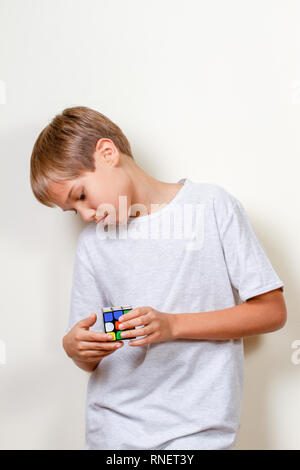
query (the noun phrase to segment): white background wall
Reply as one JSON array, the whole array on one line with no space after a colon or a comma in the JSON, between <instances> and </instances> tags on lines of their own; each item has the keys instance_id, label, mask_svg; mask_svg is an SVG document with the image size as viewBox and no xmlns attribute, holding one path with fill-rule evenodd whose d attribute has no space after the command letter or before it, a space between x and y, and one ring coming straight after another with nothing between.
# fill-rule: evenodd
<instances>
[{"instance_id":1,"label":"white background wall","mask_svg":"<svg viewBox=\"0 0 300 470\"><path fill-rule=\"evenodd\" d=\"M146 171L160 180L174 182L183 177L222 185L242 202L261 242L275 269L285 284L285 296L288 308L288 322L283 329L273 333L245 339L245 389L243 413L237 448L242 449L300 449L299 420L300 365L292 363L292 342L300 339L299 303L300 255L299 245L300 55L300 3L292 0L212 0L208 1L188 0L0 0L1 244L0 340L4 342L6 357L2 354L0 369L0 449L81 449L84 442L84 410L87 373L77 368L63 351L61 343L68 319L74 253L78 235L83 227L78 216L42 206L34 199L29 182L30 156L35 139L52 118L66 107L82 105L95 108L117 123L130 140L136 161Z\"/></svg>"}]
</instances>

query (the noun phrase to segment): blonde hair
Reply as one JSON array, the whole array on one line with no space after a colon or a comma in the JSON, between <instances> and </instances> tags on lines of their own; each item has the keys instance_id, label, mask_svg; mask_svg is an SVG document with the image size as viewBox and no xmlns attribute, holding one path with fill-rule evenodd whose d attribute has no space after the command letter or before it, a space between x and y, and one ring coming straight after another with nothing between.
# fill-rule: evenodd
<instances>
[{"instance_id":1,"label":"blonde hair","mask_svg":"<svg viewBox=\"0 0 300 470\"><path fill-rule=\"evenodd\" d=\"M48 207L56 207L51 201L51 196L48 189L49 181L58 182L79 177L85 171L95 171L95 163L93 155L97 141L102 138L110 138L121 153L133 158L130 143L119 127L104 115L88 107L79 106L64 109L62 113L56 115L53 119L40 133L33 147L30 164L30 181L32 190L37 200Z\"/></svg>"}]
</instances>

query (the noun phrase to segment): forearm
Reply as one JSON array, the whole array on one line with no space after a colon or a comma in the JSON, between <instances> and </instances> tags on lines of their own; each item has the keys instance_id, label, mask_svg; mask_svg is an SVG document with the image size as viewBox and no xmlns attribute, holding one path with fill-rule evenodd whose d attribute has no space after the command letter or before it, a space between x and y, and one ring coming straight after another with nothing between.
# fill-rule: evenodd
<instances>
[{"instance_id":1,"label":"forearm","mask_svg":"<svg viewBox=\"0 0 300 470\"><path fill-rule=\"evenodd\" d=\"M182 313L174 315L174 339L184 338L191 339L214 340L224 340L241 338L242 337L275 331L283 326L285 322L283 313L270 305L259 302L251 301L253 302L245 302L239 305L225 309L201 313Z\"/></svg>"},{"instance_id":2,"label":"forearm","mask_svg":"<svg viewBox=\"0 0 300 470\"><path fill-rule=\"evenodd\" d=\"M72 359L75 364L80 368L85 371L89 372L93 372L101 361L102 359L98 361L92 362L83 362L73 359Z\"/></svg>"}]
</instances>

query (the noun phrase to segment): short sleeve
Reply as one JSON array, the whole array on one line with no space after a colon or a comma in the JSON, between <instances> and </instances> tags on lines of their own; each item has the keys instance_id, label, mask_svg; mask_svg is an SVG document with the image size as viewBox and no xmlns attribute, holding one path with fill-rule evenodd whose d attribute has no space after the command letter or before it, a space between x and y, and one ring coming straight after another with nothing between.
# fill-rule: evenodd
<instances>
[{"instance_id":1,"label":"short sleeve","mask_svg":"<svg viewBox=\"0 0 300 470\"><path fill-rule=\"evenodd\" d=\"M254 230L243 206L240 201L222 187L218 187L217 194L214 199L215 213L225 260L229 277L232 285L238 292L240 298L243 302L250 298L278 288L284 289L284 284L274 269L263 248Z\"/></svg>"},{"instance_id":2,"label":"short sleeve","mask_svg":"<svg viewBox=\"0 0 300 470\"><path fill-rule=\"evenodd\" d=\"M69 318L68 326L66 333L70 331L76 323L83 319L88 317L92 313L96 313L97 317L97 322L89 329L103 332L103 324L101 306L105 305L105 298L99 284L99 280L97 280L93 271L93 268L90 262L90 258L87 254L87 249L85 246L83 238L80 236L78 241L73 270L73 274L71 296Z\"/></svg>"}]
</instances>

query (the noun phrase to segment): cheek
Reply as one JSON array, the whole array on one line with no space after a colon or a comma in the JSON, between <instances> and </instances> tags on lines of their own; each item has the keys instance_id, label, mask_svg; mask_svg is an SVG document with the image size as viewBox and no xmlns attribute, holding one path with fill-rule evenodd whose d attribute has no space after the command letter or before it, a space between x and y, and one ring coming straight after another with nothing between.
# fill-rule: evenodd
<instances>
[{"instance_id":1,"label":"cheek","mask_svg":"<svg viewBox=\"0 0 300 470\"><path fill-rule=\"evenodd\" d=\"M119 180L116 185L116 181L112 186L108 181L101 183L101 189L99 189L99 183L94 185L90 193L89 199L92 205L97 211L97 208L102 206L102 209L99 208L97 215L100 216L104 215L104 211L106 210L105 205L109 204L113 206L116 216L116 221L126 221L128 216L128 212L130 207L131 201L131 196L130 189L126 183L126 181ZM108 206L110 211L113 210L110 206ZM120 200L119 199L120 196L124 196Z\"/></svg>"},{"instance_id":2,"label":"cheek","mask_svg":"<svg viewBox=\"0 0 300 470\"><path fill-rule=\"evenodd\" d=\"M97 211L98 216L104 215L105 210L110 212L114 210L117 211L117 204L118 198L112 190L112 188L108 186L101 185L101 190L98 189L100 188L96 188L91 195L90 199L92 207L94 207Z\"/></svg>"}]
</instances>

